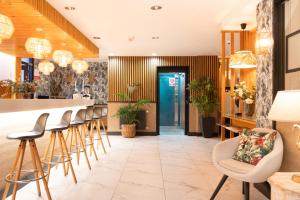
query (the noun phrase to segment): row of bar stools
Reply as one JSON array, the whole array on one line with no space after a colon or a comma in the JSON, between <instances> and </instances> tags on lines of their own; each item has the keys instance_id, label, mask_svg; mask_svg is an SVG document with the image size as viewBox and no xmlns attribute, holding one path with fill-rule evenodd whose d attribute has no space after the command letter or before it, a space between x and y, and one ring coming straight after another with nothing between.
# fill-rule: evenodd
<instances>
[{"instance_id":1,"label":"row of bar stools","mask_svg":"<svg viewBox=\"0 0 300 200\"><path fill-rule=\"evenodd\" d=\"M36 181L37 190L40 197L41 193L40 187L39 180L42 180L47 194L48 200L52 199L49 191L48 184L46 178L47 174L45 174L42 166L38 151L36 145L35 140L43 136L45 131L46 122L49 115L48 113L44 113L38 118L36 123L32 131L24 132L10 134L6 137L11 140L20 140L20 144L17 153L16 158L13 164L10 172L5 179L6 183L3 195L1 200L5 200L9 191L11 184L14 184L12 196L12 200L15 200L18 187L18 184L23 183L27 183L32 181ZM32 180L20 180L21 172L25 172L22 168L27 141L29 144L31 153L32 161L34 168L33 172L35 178ZM28 172L28 170L25 171Z\"/></svg>"},{"instance_id":2,"label":"row of bar stools","mask_svg":"<svg viewBox=\"0 0 300 200\"><path fill-rule=\"evenodd\" d=\"M51 131L50 141L46 149L43 161L47 166L47 180L49 183L49 180L52 164L54 164L54 159L53 161L56 142L56 138L58 138L58 144L60 148L60 155L56 155L55 157L59 157L56 159L60 159L63 167L65 177L68 173L70 165L70 167L75 184L77 181L75 173L72 165L71 158L71 157L68 150L66 142L64 138L63 131L68 129L70 124L71 119L72 111L68 110L63 115L60 121L60 123L51 127L47 127L47 131ZM67 162L68 163L68 167L66 169L65 163Z\"/></svg>"}]
</instances>

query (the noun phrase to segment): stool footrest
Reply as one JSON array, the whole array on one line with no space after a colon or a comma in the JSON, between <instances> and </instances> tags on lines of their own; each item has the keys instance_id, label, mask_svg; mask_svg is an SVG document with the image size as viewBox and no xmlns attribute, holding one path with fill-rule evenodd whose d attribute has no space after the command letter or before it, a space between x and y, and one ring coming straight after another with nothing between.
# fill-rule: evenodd
<instances>
[{"instance_id":1,"label":"stool footrest","mask_svg":"<svg viewBox=\"0 0 300 200\"><path fill-rule=\"evenodd\" d=\"M21 170L21 174L24 173L39 173L37 178L32 178L17 180L13 180L14 176L16 175L16 171L12 173L6 175L5 180L7 182L12 183L25 184L35 181L40 180L47 176L48 174L44 172L44 174L45 175L41 176L39 171L37 170L31 169L27 169L29 170Z\"/></svg>"},{"instance_id":2,"label":"stool footrest","mask_svg":"<svg viewBox=\"0 0 300 200\"><path fill-rule=\"evenodd\" d=\"M64 160L63 162L61 158L63 157L60 155L53 155L53 157L58 157L56 158L60 159L58 162L59 163L63 163L64 161L64 163L68 162L72 160L72 157L70 157L70 160L65 154L64 156ZM47 159L42 161L44 164L51 164L55 165L57 163L57 161L47 161Z\"/></svg>"}]
</instances>

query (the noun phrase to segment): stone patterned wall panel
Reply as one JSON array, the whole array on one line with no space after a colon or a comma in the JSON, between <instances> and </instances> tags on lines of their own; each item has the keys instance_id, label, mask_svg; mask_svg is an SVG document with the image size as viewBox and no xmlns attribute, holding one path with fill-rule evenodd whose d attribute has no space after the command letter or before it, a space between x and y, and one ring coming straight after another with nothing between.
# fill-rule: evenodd
<instances>
[{"instance_id":1,"label":"stone patterned wall panel","mask_svg":"<svg viewBox=\"0 0 300 200\"><path fill-rule=\"evenodd\" d=\"M257 127L265 127L272 128L272 121L268 120L267 116L271 107L273 99L273 83L272 79L273 73L273 54L271 48L271 53L266 55L259 55L257 58L257 83L256 81L257 89L257 98L256 109ZM272 33L273 31L273 0L262 0L257 7L257 33L262 32L268 32Z\"/></svg>"},{"instance_id":2,"label":"stone patterned wall panel","mask_svg":"<svg viewBox=\"0 0 300 200\"><path fill-rule=\"evenodd\" d=\"M59 97L72 98L73 94L75 90L75 81L76 83L76 87L79 92L82 90L82 85L90 85L90 92L92 96L96 101L96 103L103 104L107 104L108 91L107 84L108 80L107 73L108 66L107 62L89 62L89 69L81 75L76 74L72 69L71 66L65 67L67 68L62 68L55 64L55 70L48 77L40 73L41 79L38 83L38 94L43 95L54 96ZM37 67L39 61L36 59L35 66Z\"/></svg>"}]
</instances>

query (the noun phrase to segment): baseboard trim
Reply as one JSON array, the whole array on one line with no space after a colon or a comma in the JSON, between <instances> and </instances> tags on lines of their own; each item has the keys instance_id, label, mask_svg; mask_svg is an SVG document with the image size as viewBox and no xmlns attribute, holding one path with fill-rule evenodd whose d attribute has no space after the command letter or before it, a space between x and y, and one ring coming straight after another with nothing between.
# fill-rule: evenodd
<instances>
[{"instance_id":1,"label":"baseboard trim","mask_svg":"<svg viewBox=\"0 0 300 200\"><path fill-rule=\"evenodd\" d=\"M200 132L189 132L188 131L187 136L202 136L202 133Z\"/></svg>"},{"instance_id":2,"label":"baseboard trim","mask_svg":"<svg viewBox=\"0 0 300 200\"><path fill-rule=\"evenodd\" d=\"M158 133L156 132L136 132L136 136L158 136ZM113 132L107 132L109 136L110 135L121 135L121 132L116 131L116 132L111 131Z\"/></svg>"}]
</instances>

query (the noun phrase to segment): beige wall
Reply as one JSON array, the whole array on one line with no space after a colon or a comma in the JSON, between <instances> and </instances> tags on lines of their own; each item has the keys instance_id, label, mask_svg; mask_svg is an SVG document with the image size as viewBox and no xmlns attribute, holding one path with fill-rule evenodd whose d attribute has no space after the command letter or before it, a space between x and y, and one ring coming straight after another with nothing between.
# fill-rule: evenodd
<instances>
[{"instance_id":1,"label":"beige wall","mask_svg":"<svg viewBox=\"0 0 300 200\"><path fill-rule=\"evenodd\" d=\"M284 158L282 166L281 171L300 171L300 151L296 147L296 141L297 137L300 133L300 130L294 129L291 123L281 123L277 122L277 127L276 125L277 130L281 133L283 137L284 147ZM300 0L291 0L285 3L286 9L285 8L286 14L285 18L286 20L286 35L287 35L299 29L300 29ZM285 73L285 89L287 90L296 89L300 89L300 72L296 72L292 73ZM300 50L300 45L299 48Z\"/></svg>"},{"instance_id":2,"label":"beige wall","mask_svg":"<svg viewBox=\"0 0 300 200\"><path fill-rule=\"evenodd\" d=\"M117 112L118 108L119 108L127 103L114 102L110 102L109 104L108 102L108 116L107 120L108 130L110 132L118 132L122 131L120 129L119 118L114 116ZM156 132L156 103L149 103L151 104L143 109L147 110L146 123L146 130L140 132ZM189 132L199 132L198 117L198 113L196 109L190 103L189 124Z\"/></svg>"}]
</instances>

